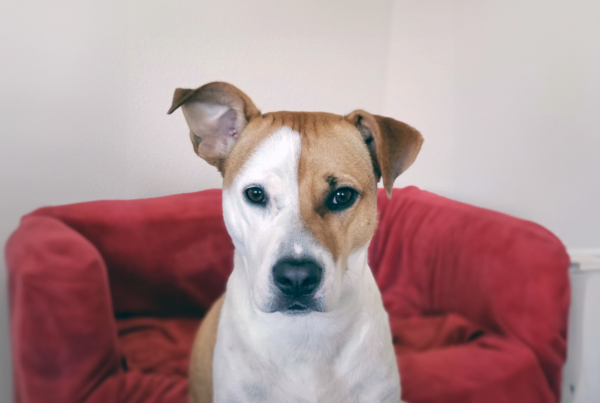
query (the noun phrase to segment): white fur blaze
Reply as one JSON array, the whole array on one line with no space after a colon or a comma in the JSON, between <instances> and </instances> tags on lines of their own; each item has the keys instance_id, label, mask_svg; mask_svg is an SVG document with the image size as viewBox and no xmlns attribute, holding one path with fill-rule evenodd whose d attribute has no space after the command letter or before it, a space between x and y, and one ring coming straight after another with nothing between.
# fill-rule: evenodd
<instances>
[{"instance_id":1,"label":"white fur blaze","mask_svg":"<svg viewBox=\"0 0 600 403\"><path fill-rule=\"evenodd\" d=\"M298 227L298 165L301 143L299 134L288 127L284 127L265 139L256 149L228 188L224 190L223 204L224 218L228 231L243 262L253 299L259 309L268 310L273 296L271 270L280 254L280 248L291 230ZM261 187L266 194L267 202L264 207L253 205L243 196L246 188L254 186Z\"/></svg>"}]
</instances>

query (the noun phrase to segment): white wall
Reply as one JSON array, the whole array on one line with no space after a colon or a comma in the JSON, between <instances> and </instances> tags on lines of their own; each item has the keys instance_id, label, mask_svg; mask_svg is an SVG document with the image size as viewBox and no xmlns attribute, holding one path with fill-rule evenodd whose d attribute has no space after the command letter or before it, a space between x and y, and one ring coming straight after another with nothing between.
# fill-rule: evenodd
<instances>
[{"instance_id":1,"label":"white wall","mask_svg":"<svg viewBox=\"0 0 600 403\"><path fill-rule=\"evenodd\" d=\"M16 226L20 216L39 206L105 198L138 198L220 186L218 173L193 154L181 113L166 116L175 86L195 87L216 79L231 81L248 93L262 110L319 110L346 113L356 108L392 115L419 128L427 139L421 156L397 185L416 184L428 190L537 221L556 232L569 247L600 247L600 151L600 55L597 49L599 7L595 1L417 1L402 0L270 1L99 1L15 1L0 18L0 189L0 244ZM7 321L5 269L0 266L0 403L9 402L11 386Z\"/></svg>"},{"instance_id":2,"label":"white wall","mask_svg":"<svg viewBox=\"0 0 600 403\"><path fill-rule=\"evenodd\" d=\"M221 180L215 169L196 157L189 142L186 125L180 112L167 117L174 89L179 86L196 87L212 80L227 80L242 88L262 110L322 110L346 114L359 106L372 111L382 110L390 23L391 0L281 1L140 1L90 1L58 0L53 2L31 1L14 2L0 18L0 132L0 187L2 194L0 217L0 245L16 226L20 216L39 206L108 198L137 198L192 191L220 186ZM0 403L10 402L11 388L5 268L2 261L0 269Z\"/></svg>"},{"instance_id":3,"label":"white wall","mask_svg":"<svg viewBox=\"0 0 600 403\"><path fill-rule=\"evenodd\" d=\"M416 165L397 181L396 185L416 184L456 199L505 212L538 222L553 231L571 248L600 248L600 23L600 1L514 0L490 1L462 0L395 0L394 6L384 112L406 120L422 131L426 140Z\"/></svg>"}]
</instances>

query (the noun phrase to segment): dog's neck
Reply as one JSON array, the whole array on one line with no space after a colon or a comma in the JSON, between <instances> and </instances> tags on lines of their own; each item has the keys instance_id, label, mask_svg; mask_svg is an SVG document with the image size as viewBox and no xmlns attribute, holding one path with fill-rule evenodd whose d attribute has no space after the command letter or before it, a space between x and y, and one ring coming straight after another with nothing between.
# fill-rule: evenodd
<instances>
[{"instance_id":1,"label":"dog's neck","mask_svg":"<svg viewBox=\"0 0 600 403\"><path fill-rule=\"evenodd\" d=\"M228 283L227 301L226 306L227 316L231 319L227 325L259 353L277 361L288 362L291 357L294 361L330 360L332 355L339 355L345 346L352 343L352 339L361 334L360 329L372 323L388 320L383 309L380 293L367 262L367 246L349 255L347 271L344 276L342 291L339 301L334 308L327 312L314 312L304 315L287 315L279 312L267 313L258 310L253 303L249 290L245 259L236 251L234 261L234 269ZM381 318L382 313L386 318Z\"/></svg>"}]
</instances>

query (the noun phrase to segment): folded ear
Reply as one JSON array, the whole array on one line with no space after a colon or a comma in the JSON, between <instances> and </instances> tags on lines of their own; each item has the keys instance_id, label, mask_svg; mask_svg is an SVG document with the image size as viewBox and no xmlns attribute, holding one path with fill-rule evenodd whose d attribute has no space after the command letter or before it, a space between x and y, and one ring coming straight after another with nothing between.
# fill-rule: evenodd
<instances>
[{"instance_id":1,"label":"folded ear","mask_svg":"<svg viewBox=\"0 0 600 403\"><path fill-rule=\"evenodd\" d=\"M388 198L391 198L394 180L414 162L423 142L423 138L417 130L402 122L389 118L371 114L361 110L356 110L344 118L355 126L363 136L370 153L377 180L382 176Z\"/></svg>"},{"instance_id":2,"label":"folded ear","mask_svg":"<svg viewBox=\"0 0 600 403\"><path fill-rule=\"evenodd\" d=\"M248 123L253 117L260 116L260 112L247 95L232 85L224 82L212 82L194 90L178 88L175 91L172 105L168 112L169 115L181 106L186 120L190 129L190 136L195 152L209 163L222 171L223 163L232 147Z\"/></svg>"}]
</instances>

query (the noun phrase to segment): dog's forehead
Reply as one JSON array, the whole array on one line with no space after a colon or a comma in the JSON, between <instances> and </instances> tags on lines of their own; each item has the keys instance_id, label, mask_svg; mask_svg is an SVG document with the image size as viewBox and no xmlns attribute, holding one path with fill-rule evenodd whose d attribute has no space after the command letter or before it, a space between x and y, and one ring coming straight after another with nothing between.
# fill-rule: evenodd
<instances>
[{"instance_id":1,"label":"dog's forehead","mask_svg":"<svg viewBox=\"0 0 600 403\"><path fill-rule=\"evenodd\" d=\"M358 180L368 181L371 167L367 149L362 141L359 131L341 116L333 114L317 112L275 112L266 114L249 122L238 142L233 148L225 163L224 176L224 187L228 188L248 161L255 153L257 149L267 138L278 132L283 128L290 129L300 135L301 141L302 156L299 169L303 170L310 165L311 171L318 167L332 175L345 172L355 172Z\"/></svg>"}]
</instances>

